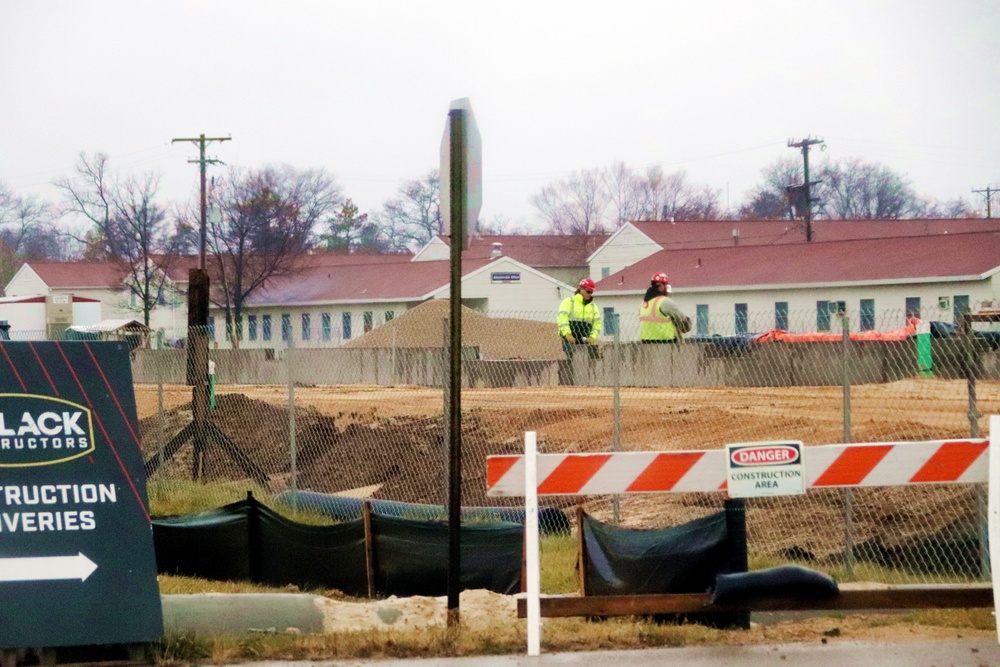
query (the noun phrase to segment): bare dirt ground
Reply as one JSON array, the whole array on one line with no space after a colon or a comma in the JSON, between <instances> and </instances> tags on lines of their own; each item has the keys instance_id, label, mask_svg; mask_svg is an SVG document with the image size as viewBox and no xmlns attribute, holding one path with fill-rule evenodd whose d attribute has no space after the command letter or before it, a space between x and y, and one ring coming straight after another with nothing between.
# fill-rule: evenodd
<instances>
[{"instance_id":1,"label":"bare dirt ground","mask_svg":"<svg viewBox=\"0 0 1000 667\"><path fill-rule=\"evenodd\" d=\"M777 620L765 616L751 624L750 630L721 631L713 642L742 645L820 641L883 641L896 643L933 640L965 639L994 640L997 634L993 628L935 626L932 614L922 622L900 622L899 614L800 614L796 617ZM407 598L392 597L384 600L357 602L324 598L317 599L324 614L325 632L389 630L396 632L418 631L446 625L447 598L414 596ZM462 623L474 629L487 629L499 625L508 627L518 624L516 605L517 596L502 595L483 590L463 591L459 599ZM986 609L966 612L949 612L959 624L967 623L976 624L976 617L990 615ZM575 624L576 620L546 619L543 623L543 633L560 632L562 625Z\"/></svg>"},{"instance_id":2,"label":"bare dirt ground","mask_svg":"<svg viewBox=\"0 0 1000 667\"><path fill-rule=\"evenodd\" d=\"M295 414L301 488L332 492L379 484L375 498L440 504L444 447L441 435L442 391L406 386L295 386ZM771 388L623 389L621 395L621 445L623 449L703 449L739 441L795 438L812 445L844 441L843 394L839 387ZM497 504L485 496L484 469L486 455L521 452L524 430L538 430L542 451L609 451L613 441L613 395L605 388L559 387L462 391L465 504ZM959 554L954 530L976 506L972 491L953 486L918 489L876 489L856 498L856 540L874 540L890 556L910 549L934 555L935 563L965 559L968 570L976 568L976 554ZM968 399L964 382L916 379L890 384L852 387L851 396L852 435L855 442L934 439L969 436ZM844 531L839 492L823 492L828 495L777 499L756 509L750 528L753 547L778 559L794 558L821 567L838 559ZM279 489L288 476L289 387L285 386L222 386L212 417L222 430L266 468ZM853 615L844 618L820 617L756 626L747 633L728 633L724 641L737 644L853 640L903 641L993 636L989 630L898 623L893 616ZM444 599L418 597L366 602L329 600L323 604L332 629L419 629L444 622ZM190 421L190 387L139 385L135 389L146 456ZM620 507L623 525L638 527L673 525L718 509L722 500L705 494L624 496ZM514 617L514 598L480 591L463 593L463 614L470 623ZM978 384L979 410L983 415L1000 414L1000 382ZM209 464L210 479L241 479L242 473L226 456L218 455ZM189 475L190 444L158 474L183 479ZM607 502L587 510L607 520ZM979 420L985 436L988 419Z\"/></svg>"},{"instance_id":3,"label":"bare dirt ground","mask_svg":"<svg viewBox=\"0 0 1000 667\"><path fill-rule=\"evenodd\" d=\"M376 486L375 499L444 505L443 482L447 461L441 423L444 399L441 390L406 386L298 386L294 387L298 488L331 493ZM844 442L844 397L841 387L622 389L620 443L622 450L700 449L720 447L729 442L798 438L808 445ZM463 505L498 505L485 495L485 457L523 451L523 431L537 430L542 452L611 451L614 442L613 395L609 388L547 387L463 390ZM921 568L940 568L948 561L958 561L961 572L976 567L970 541L975 541L975 488L953 485L858 490L855 497L854 543L872 551L884 565L926 548L922 541L932 540L935 555ZM854 442L926 440L969 436L968 400L965 382L930 378L852 387L850 395L851 437ZM271 476L273 492L283 491L290 475L288 386L220 386L212 421ZM751 537L775 557L795 556L819 562L836 557L843 544L843 494L838 490L810 494L808 503L799 496L762 501L756 505ZM137 385L136 396L146 457L191 421L189 387L168 386ZM681 523L721 508L719 494L623 495L619 509L623 525L648 528ZM247 476L231 458L221 453L209 457L206 472L208 480L238 480ZM982 415L1000 414L1000 382L978 383L978 409ZM156 475L184 479L190 476L191 445L186 445ZM608 521L609 502L588 502L588 511ZM548 504L567 506L576 498L550 498ZM987 435L988 418L980 419L981 435Z\"/></svg>"}]
</instances>

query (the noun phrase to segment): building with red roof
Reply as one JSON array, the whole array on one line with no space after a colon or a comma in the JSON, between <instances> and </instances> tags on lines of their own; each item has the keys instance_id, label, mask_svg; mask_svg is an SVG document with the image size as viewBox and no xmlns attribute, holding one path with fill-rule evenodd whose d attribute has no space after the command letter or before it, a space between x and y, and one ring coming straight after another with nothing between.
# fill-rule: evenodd
<instances>
[{"instance_id":1,"label":"building with red roof","mask_svg":"<svg viewBox=\"0 0 1000 667\"><path fill-rule=\"evenodd\" d=\"M596 299L608 319L617 314L623 340L638 338L638 310L652 274L663 270L669 274L675 299L691 317L698 335L727 335L785 329L798 331L839 330L842 311L851 330L897 328L910 313L932 320L953 321L956 313L1000 297L1000 220L951 220L815 221L810 244L796 221L631 222L610 235L572 236L476 236L462 256L462 304L491 315L550 321L561 302L587 272L597 283ZM318 252L301 257L296 273L272 280L249 298L243 313L244 346L328 345L351 340L425 301L448 297L450 285L450 238L439 235L413 255L371 255ZM8 296L75 294L101 300L105 318L135 317L125 293L112 287L122 279L111 264L30 262L7 285ZM187 272L198 258L182 258L166 269L179 298L154 309L152 327L179 339L185 335ZM213 306L210 313L223 346L224 311Z\"/></svg>"},{"instance_id":2,"label":"building with red roof","mask_svg":"<svg viewBox=\"0 0 1000 667\"><path fill-rule=\"evenodd\" d=\"M904 325L908 316L952 322L962 310L974 310L1000 296L1000 230L945 232L895 236L872 234L864 238L731 245L669 246L652 252L596 282L600 305L620 315L622 336L637 338L639 305L654 273L664 270L670 277L672 296L694 322L693 335L728 335L784 329L800 331L840 331L842 312L851 330L889 329ZM867 222L874 227L884 222Z\"/></svg>"}]
</instances>

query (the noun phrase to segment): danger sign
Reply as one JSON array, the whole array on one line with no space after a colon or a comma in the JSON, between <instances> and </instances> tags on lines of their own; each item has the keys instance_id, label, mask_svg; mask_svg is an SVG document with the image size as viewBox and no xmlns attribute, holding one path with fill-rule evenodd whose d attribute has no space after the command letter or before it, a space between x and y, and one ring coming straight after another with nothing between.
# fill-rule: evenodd
<instances>
[{"instance_id":1,"label":"danger sign","mask_svg":"<svg viewBox=\"0 0 1000 667\"><path fill-rule=\"evenodd\" d=\"M802 459L802 441L770 441L753 443L736 443L726 445L727 459L727 489L731 498L803 494L805 490Z\"/></svg>"}]
</instances>

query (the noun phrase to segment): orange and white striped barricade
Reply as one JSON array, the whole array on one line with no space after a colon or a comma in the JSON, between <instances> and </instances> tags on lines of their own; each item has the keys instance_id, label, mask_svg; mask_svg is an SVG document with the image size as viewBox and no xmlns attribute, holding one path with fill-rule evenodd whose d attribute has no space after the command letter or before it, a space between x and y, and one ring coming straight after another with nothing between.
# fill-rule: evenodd
<instances>
[{"instance_id":1,"label":"orange and white striped barricade","mask_svg":"<svg viewBox=\"0 0 1000 667\"><path fill-rule=\"evenodd\" d=\"M630 493L666 493L726 491L727 487L726 449L677 451L551 454L536 454L536 432L525 433L526 455L487 456L487 495L493 497L525 497L526 515L525 526L529 655L533 655L532 639L537 643L540 620L539 597L537 502L538 495L608 495ZM991 562L1000 564L1000 456L989 457L991 439L979 438L924 441L839 444L804 447L802 458L805 489L959 483L989 483L988 522ZM1000 448L1000 416L991 417L991 437L994 447ZM993 591L1000 590L1000 566L992 568ZM1000 639L1000 603L997 607L998 635Z\"/></svg>"}]
</instances>

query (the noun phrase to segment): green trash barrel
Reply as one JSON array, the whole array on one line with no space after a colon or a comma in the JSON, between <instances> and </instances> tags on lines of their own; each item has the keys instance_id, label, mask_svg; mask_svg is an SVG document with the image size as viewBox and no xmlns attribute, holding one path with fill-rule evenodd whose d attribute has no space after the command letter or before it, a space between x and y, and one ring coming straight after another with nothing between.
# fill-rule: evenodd
<instances>
[{"instance_id":1,"label":"green trash barrel","mask_svg":"<svg viewBox=\"0 0 1000 667\"><path fill-rule=\"evenodd\" d=\"M920 375L924 377L929 377L933 376L932 367L932 350L930 326L928 322L921 321L917 325L916 346L917 344L917 364Z\"/></svg>"}]
</instances>

